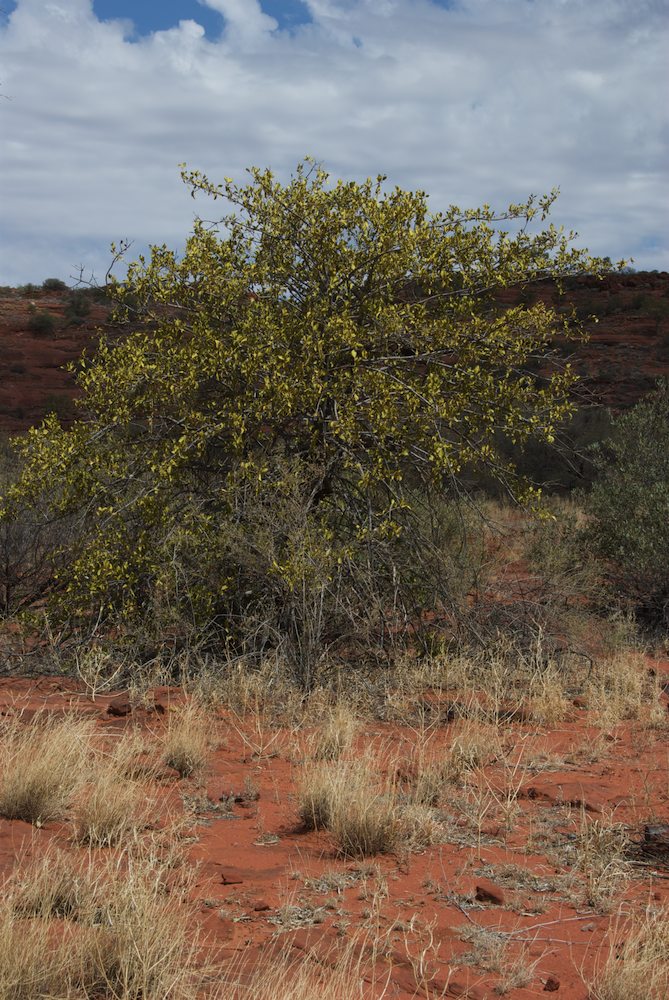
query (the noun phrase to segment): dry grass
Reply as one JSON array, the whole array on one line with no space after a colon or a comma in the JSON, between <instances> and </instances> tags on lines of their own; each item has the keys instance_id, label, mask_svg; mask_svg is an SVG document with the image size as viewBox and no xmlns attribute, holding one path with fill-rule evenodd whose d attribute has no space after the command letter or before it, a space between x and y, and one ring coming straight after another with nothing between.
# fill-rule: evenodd
<instances>
[{"instance_id":1,"label":"dry grass","mask_svg":"<svg viewBox=\"0 0 669 1000\"><path fill-rule=\"evenodd\" d=\"M554 727L569 715L571 708L570 702L566 695L564 681L556 667L550 663L546 669L534 672L530 680L528 696L528 703L529 711L533 720L543 726Z\"/></svg>"},{"instance_id":2,"label":"dry grass","mask_svg":"<svg viewBox=\"0 0 669 1000\"><path fill-rule=\"evenodd\" d=\"M465 720L456 732L450 747L451 768L454 776L453 780L461 780L466 774L489 764L501 756L503 751L499 725L486 723L475 720Z\"/></svg>"},{"instance_id":3,"label":"dry grass","mask_svg":"<svg viewBox=\"0 0 669 1000\"><path fill-rule=\"evenodd\" d=\"M502 754L499 727L470 719L459 723L449 745L438 745L433 738L420 736L410 755L407 794L413 803L433 807L438 806L454 785L462 785L469 780L473 773ZM402 773L402 762L398 759L395 770Z\"/></svg>"},{"instance_id":4,"label":"dry grass","mask_svg":"<svg viewBox=\"0 0 669 1000\"><path fill-rule=\"evenodd\" d=\"M536 967L541 959L531 960L524 944L511 949L508 935L492 928L486 928L476 925L468 925L461 930L460 938L471 945L470 951L460 958L462 962L499 975L499 980L493 991L499 995L505 995L513 989L525 987L533 981Z\"/></svg>"},{"instance_id":5,"label":"dry grass","mask_svg":"<svg viewBox=\"0 0 669 1000\"><path fill-rule=\"evenodd\" d=\"M598 663L586 690L587 701L599 725L606 729L611 729L623 721L644 719L653 723L658 705L658 690L657 681L649 675L648 666L641 654L635 651L626 650Z\"/></svg>"},{"instance_id":6,"label":"dry grass","mask_svg":"<svg viewBox=\"0 0 669 1000\"><path fill-rule=\"evenodd\" d=\"M38 997L53 998L76 996L72 989L75 985L79 988L78 997L90 996L95 981L86 974L85 963L77 945L74 934L65 934L55 941L50 921L28 921L18 916L12 906L11 900L1 899L0 904L0 996L5 1000L34 1000Z\"/></svg>"},{"instance_id":7,"label":"dry grass","mask_svg":"<svg viewBox=\"0 0 669 1000\"><path fill-rule=\"evenodd\" d=\"M33 1000L37 997L93 1000L106 996L115 1000L186 1000L198 996L197 985L203 978L196 966L197 932L184 902L186 885L175 885L172 869L153 847L144 845L125 851L96 867L90 859L76 863L53 851L36 862L20 867L3 887L3 898L0 908L0 996L5 1000Z\"/></svg>"},{"instance_id":8,"label":"dry grass","mask_svg":"<svg viewBox=\"0 0 669 1000\"><path fill-rule=\"evenodd\" d=\"M20 861L4 889L11 900L14 913L19 917L37 917L44 922L52 918L92 921L95 912L94 893L95 883L89 871L78 861L63 851L51 847L38 857L30 861Z\"/></svg>"},{"instance_id":9,"label":"dry grass","mask_svg":"<svg viewBox=\"0 0 669 1000\"><path fill-rule=\"evenodd\" d=\"M436 807L441 803L450 784L454 779L451 755L439 756L420 749L416 755L415 768L408 794L412 802L418 806Z\"/></svg>"},{"instance_id":10,"label":"dry grass","mask_svg":"<svg viewBox=\"0 0 669 1000\"><path fill-rule=\"evenodd\" d=\"M370 776L368 767L360 762L337 762L305 768L298 792L299 815L307 829L324 829L330 832L340 852L345 856L362 857L392 851L397 844L399 833L399 818L396 799L380 786L379 781Z\"/></svg>"},{"instance_id":11,"label":"dry grass","mask_svg":"<svg viewBox=\"0 0 669 1000\"><path fill-rule=\"evenodd\" d=\"M74 835L77 842L96 847L116 846L136 837L146 826L152 813L152 805L141 786L134 782L122 778L114 768L109 767L97 770L94 781L82 790L75 804L74 815Z\"/></svg>"},{"instance_id":12,"label":"dry grass","mask_svg":"<svg viewBox=\"0 0 669 1000\"><path fill-rule=\"evenodd\" d=\"M156 778L160 770L160 749L155 739L139 728L129 728L122 732L110 746L104 745L102 757L122 778L128 778L136 780Z\"/></svg>"},{"instance_id":13,"label":"dry grass","mask_svg":"<svg viewBox=\"0 0 669 1000\"><path fill-rule=\"evenodd\" d=\"M348 857L361 858L392 851L421 849L438 840L440 828L431 810L424 804L406 799L395 785L381 779L367 763L341 761L309 767L304 770L298 792L298 812L306 829L324 829L330 833L340 853Z\"/></svg>"},{"instance_id":14,"label":"dry grass","mask_svg":"<svg viewBox=\"0 0 669 1000\"><path fill-rule=\"evenodd\" d=\"M353 940L332 956L312 955L308 953L297 960L291 953L290 945L281 947L277 945L262 962L251 965L242 958L225 975L219 1000L233 1000L361 1000L370 996L369 977L370 969L364 967L365 940Z\"/></svg>"},{"instance_id":15,"label":"dry grass","mask_svg":"<svg viewBox=\"0 0 669 1000\"><path fill-rule=\"evenodd\" d=\"M17 719L4 720L0 732L0 815L10 819L21 819L38 825L60 816L74 792L87 780L91 765L91 742L94 724L91 720L71 715L60 717L44 714L28 725Z\"/></svg>"},{"instance_id":16,"label":"dry grass","mask_svg":"<svg viewBox=\"0 0 669 1000\"><path fill-rule=\"evenodd\" d=\"M156 803L136 779L154 777L156 773L156 765L148 750L145 736L134 728L123 733L108 750L104 745L96 754L90 780L79 792L75 799L73 820L75 840L93 847L106 847L117 846L129 839L135 839L146 826L155 810Z\"/></svg>"},{"instance_id":17,"label":"dry grass","mask_svg":"<svg viewBox=\"0 0 669 1000\"><path fill-rule=\"evenodd\" d=\"M339 703L328 713L324 722L314 736L312 743L312 754L314 759L322 761L328 760L334 761L339 759L350 750L356 733L359 727L359 723L349 707L345 704Z\"/></svg>"},{"instance_id":18,"label":"dry grass","mask_svg":"<svg viewBox=\"0 0 669 1000\"><path fill-rule=\"evenodd\" d=\"M89 645L74 651L74 669L78 677L86 687L91 698L95 700L96 696L111 689L118 683L127 667L123 659L118 659L106 651L95 645Z\"/></svg>"},{"instance_id":19,"label":"dry grass","mask_svg":"<svg viewBox=\"0 0 669 1000\"><path fill-rule=\"evenodd\" d=\"M608 912L619 894L631 877L632 869L628 859L630 844L629 836L624 826L609 819L590 820L582 809L580 827L576 845L576 857L574 866L585 878L585 902L600 912Z\"/></svg>"},{"instance_id":20,"label":"dry grass","mask_svg":"<svg viewBox=\"0 0 669 1000\"><path fill-rule=\"evenodd\" d=\"M182 778L190 776L204 767L209 756L211 725L211 720L196 702L191 701L170 715L166 731L162 739L162 754L164 763L176 770Z\"/></svg>"},{"instance_id":21,"label":"dry grass","mask_svg":"<svg viewBox=\"0 0 669 1000\"><path fill-rule=\"evenodd\" d=\"M600 959L593 977L588 977L589 997L593 1000L665 1000L669 993L669 913L665 910L648 914L639 921L621 918L617 920L612 932L608 947L600 952Z\"/></svg>"}]
</instances>

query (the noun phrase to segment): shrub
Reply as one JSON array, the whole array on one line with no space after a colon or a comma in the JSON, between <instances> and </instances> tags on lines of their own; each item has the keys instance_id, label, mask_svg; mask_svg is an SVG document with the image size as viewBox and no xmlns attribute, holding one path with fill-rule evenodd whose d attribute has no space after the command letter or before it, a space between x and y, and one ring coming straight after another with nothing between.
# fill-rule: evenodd
<instances>
[{"instance_id":1,"label":"shrub","mask_svg":"<svg viewBox=\"0 0 669 1000\"><path fill-rule=\"evenodd\" d=\"M56 320L49 312L39 311L30 317L28 323L29 330L34 333L41 336L52 335L56 328Z\"/></svg>"},{"instance_id":2,"label":"shrub","mask_svg":"<svg viewBox=\"0 0 669 1000\"><path fill-rule=\"evenodd\" d=\"M58 546L71 537L71 524L61 520L58 524L50 523L43 508L28 505L15 511L13 518L0 520L0 616L8 616L39 599L48 591L59 562ZM6 443L0 441L0 494L19 474L19 463L15 454L11 453Z\"/></svg>"},{"instance_id":3,"label":"shrub","mask_svg":"<svg viewBox=\"0 0 669 1000\"><path fill-rule=\"evenodd\" d=\"M82 290L77 290L72 292L68 300L65 311L65 318L70 324L79 325L83 322L90 312L90 303L89 296Z\"/></svg>"},{"instance_id":4,"label":"shrub","mask_svg":"<svg viewBox=\"0 0 669 1000\"><path fill-rule=\"evenodd\" d=\"M669 626L669 380L658 381L656 390L630 410L613 419L613 437L595 453L595 463L600 475L585 502L593 521L585 537L599 554L610 561L612 575L621 593L630 593L643 619L649 624Z\"/></svg>"},{"instance_id":5,"label":"shrub","mask_svg":"<svg viewBox=\"0 0 669 1000\"><path fill-rule=\"evenodd\" d=\"M557 424L573 410L568 391L576 376L548 348L557 331L572 339L576 330L543 302L509 308L496 301L494 292L533 280L603 273L611 265L571 246L571 237L552 225L532 235L527 226L546 219L556 195L533 198L497 213L489 207L430 213L425 192L387 191L384 178L332 183L326 171L306 161L284 185L268 170L250 169L250 183L216 186L197 172L182 175L192 194L226 198L233 211L219 233L200 220L181 255L160 246L129 267L127 280L112 287L118 309L136 302L131 334L103 344L78 372L83 416L67 428L51 417L20 443L26 465L0 516L12 516L12 507L47 496L52 517L79 512L85 530L63 571L58 598L66 618L82 611L126 622L157 612L168 627L186 619L231 646L254 634L283 649L307 688L322 652L353 629L350 615L369 592L378 636L394 634L386 609L407 625L434 592L439 544L434 533L417 553L412 532L417 522L432 522L434 506L462 493L465 469L486 469L519 499L536 500L536 491L500 452L499 437L516 443L553 438ZM251 548L244 512L255 505L270 546L253 545L253 565L239 566L231 551ZM463 522L454 504L441 526L453 539ZM288 526L280 514L295 516L296 481L302 509ZM544 360L540 382L532 375Z\"/></svg>"},{"instance_id":6,"label":"shrub","mask_svg":"<svg viewBox=\"0 0 669 1000\"><path fill-rule=\"evenodd\" d=\"M42 289L46 291L66 291L68 286L65 282L57 278L47 278L42 283Z\"/></svg>"}]
</instances>

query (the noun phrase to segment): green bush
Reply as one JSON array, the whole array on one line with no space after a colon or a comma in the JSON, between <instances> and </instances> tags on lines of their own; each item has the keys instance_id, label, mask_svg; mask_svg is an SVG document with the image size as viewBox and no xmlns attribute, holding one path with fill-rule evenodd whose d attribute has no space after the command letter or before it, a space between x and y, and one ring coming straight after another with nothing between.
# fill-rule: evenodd
<instances>
[{"instance_id":1,"label":"green bush","mask_svg":"<svg viewBox=\"0 0 669 1000\"><path fill-rule=\"evenodd\" d=\"M502 441L521 446L533 438L552 443L556 429L574 410L568 390L577 376L554 358L550 345L557 333L574 338L579 332L542 303L512 309L495 302L495 291L550 277L558 282L577 273L600 274L609 264L571 246L572 238L553 226L529 235L528 224L545 220L556 194L495 211L489 207L430 214L425 193L387 189L384 176L358 183L333 180L309 160L282 186L269 170L250 169L250 183L214 185L198 172L182 174L192 193L225 198L232 212L219 232L199 219L183 254L158 246L129 267L125 283L113 283L111 300L134 327L125 337L102 342L76 373L82 401L81 418L66 428L52 415L18 445L25 462L20 479L0 501L0 520L42 501L53 519L74 516L83 527L52 601L66 615L132 622L155 613L155 621L188 620L228 646L238 636L257 636L256 649L280 648L308 687L321 651L355 642L363 608L378 647L435 603L435 580L449 595L464 589L460 561L462 515L448 501L466 491L465 475L484 468L518 499L537 503L537 492L501 453ZM440 557L444 550L455 551L452 569ZM445 514L437 525L434 498Z\"/></svg>"},{"instance_id":2,"label":"green bush","mask_svg":"<svg viewBox=\"0 0 669 1000\"><path fill-rule=\"evenodd\" d=\"M655 390L632 409L614 419L612 425L613 436L605 445L596 449L594 459L599 475L586 502L586 507L593 520L585 535L600 555L610 561L613 576L621 592L631 595L644 621L669 627L669 380L661 379Z\"/></svg>"},{"instance_id":3,"label":"green bush","mask_svg":"<svg viewBox=\"0 0 669 1000\"><path fill-rule=\"evenodd\" d=\"M65 312L65 316L68 321L76 325L81 323L90 312L90 302L87 295L83 291L79 290L72 293L68 301Z\"/></svg>"},{"instance_id":4,"label":"green bush","mask_svg":"<svg viewBox=\"0 0 669 1000\"><path fill-rule=\"evenodd\" d=\"M36 334L45 336L53 333L56 328L56 320L49 312L37 312L30 317L28 325L30 331Z\"/></svg>"},{"instance_id":5,"label":"green bush","mask_svg":"<svg viewBox=\"0 0 669 1000\"><path fill-rule=\"evenodd\" d=\"M46 291L66 291L67 287L66 283L60 279L54 277L45 279L42 283L42 289Z\"/></svg>"}]
</instances>

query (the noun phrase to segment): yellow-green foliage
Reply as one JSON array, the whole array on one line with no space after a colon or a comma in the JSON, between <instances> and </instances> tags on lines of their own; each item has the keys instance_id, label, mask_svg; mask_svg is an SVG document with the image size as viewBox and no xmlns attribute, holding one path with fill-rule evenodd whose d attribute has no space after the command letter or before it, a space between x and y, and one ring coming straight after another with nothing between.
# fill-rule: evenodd
<instances>
[{"instance_id":1,"label":"yellow-green foliage","mask_svg":"<svg viewBox=\"0 0 669 1000\"><path fill-rule=\"evenodd\" d=\"M226 199L233 212L216 228L198 220L181 258L162 245L130 265L127 280L112 288L118 310L134 319L135 331L122 340L101 344L97 354L85 360L77 376L82 393L80 420L65 430L52 415L20 444L24 462L20 483L3 499L4 515L47 494L54 514L81 511L84 529L62 581L71 608L89 605L134 609L188 582L188 604L196 615L208 615L235 582L215 561L223 549L236 489L267 479L275 452L323 470L310 498L315 511L326 497L332 510L349 518L350 538L371 531L392 539L404 504L402 479L419 471L438 486L460 476L465 467L505 471L496 447L500 435L519 444L532 436L551 441L556 424L569 413L568 390L575 378L567 365L538 380L529 373L556 330L573 337L574 331L542 302L504 309L493 299L497 290L539 278L601 272L611 265L570 247L574 236L552 226L531 235L528 225L545 220L556 194L514 205L498 215L490 207L430 213L426 193L386 189L385 179L331 183L326 172L306 160L287 184L280 184L269 170L251 169L249 184L216 186L198 172L182 172L191 193ZM532 490L505 470L518 494L530 499ZM295 571L289 560L274 569L288 578ZM327 546L337 542L324 526L318 537Z\"/></svg>"}]
</instances>

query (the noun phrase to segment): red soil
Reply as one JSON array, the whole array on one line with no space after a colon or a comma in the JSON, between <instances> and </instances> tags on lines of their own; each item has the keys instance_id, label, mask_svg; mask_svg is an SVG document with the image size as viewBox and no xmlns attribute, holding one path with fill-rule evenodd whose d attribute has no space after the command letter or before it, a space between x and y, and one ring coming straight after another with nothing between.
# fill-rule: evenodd
<instances>
[{"instance_id":1,"label":"red soil","mask_svg":"<svg viewBox=\"0 0 669 1000\"><path fill-rule=\"evenodd\" d=\"M490 809L473 828L458 811L446 806L447 841L417 854L377 857L363 863L339 858L327 834L302 831L297 813L294 787L305 753L305 731L258 726L221 709L212 724L217 746L203 779L179 780L176 772L164 774L153 790L166 807L193 808L192 859L200 864L193 900L199 920L224 959L241 955L261 962L271 942L290 941L298 957L306 950L331 958L360 927L385 941L373 968L366 966L370 997L409 998L447 996L486 1000L498 995L500 976L466 960L473 946L461 940L461 933L487 927L507 935L511 957L522 947L533 970L528 985L509 989L505 995L520 1000L555 991L562 1000L587 1000L585 980L608 952L608 937L619 909L637 914L669 904L669 857L643 852L644 823L669 823L669 788L665 731L627 722L611 732L599 730L585 707L574 706L569 719L552 732L525 723L508 725L503 731L505 758L482 772L481 785L500 794L505 784L518 790L518 812L506 830L499 810ZM25 719L41 708L56 712L72 709L95 718L100 731L116 731L132 723L157 730L183 697L177 689L156 689L152 709L132 709L125 695L90 696L70 679L0 679L0 716L22 712ZM559 849L568 860L581 820L609 822L611 818L627 827L636 842L632 881L607 915L578 899L578 888L563 883L567 869L550 852ZM23 822L0 819L0 880L20 857L38 855L50 844L72 850L69 822L51 822L38 829ZM412 727L370 722L359 747L374 745L400 763L408 761L418 733ZM453 724L445 722L434 729L434 747L449 741ZM654 661L651 667L669 673L669 662ZM542 836L555 844L543 854Z\"/></svg>"}]
</instances>

